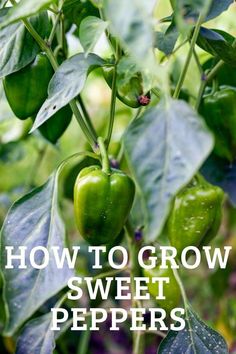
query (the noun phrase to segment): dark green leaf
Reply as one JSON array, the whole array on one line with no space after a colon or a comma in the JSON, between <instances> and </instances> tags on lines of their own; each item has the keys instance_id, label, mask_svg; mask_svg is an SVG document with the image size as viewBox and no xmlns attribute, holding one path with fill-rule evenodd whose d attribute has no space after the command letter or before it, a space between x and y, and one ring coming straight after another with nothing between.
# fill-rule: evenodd
<instances>
[{"instance_id":1,"label":"dark green leaf","mask_svg":"<svg viewBox=\"0 0 236 354\"><path fill-rule=\"evenodd\" d=\"M196 0L198 1L190 0L179 0L178 2L177 0L175 7L178 11L183 17L184 19L189 21L191 19L195 22L198 18L206 2L205 0ZM212 0L205 21L208 21L214 19L214 18L219 16L222 12L226 11L233 2L235 0Z\"/></svg>"},{"instance_id":2,"label":"dark green leaf","mask_svg":"<svg viewBox=\"0 0 236 354\"><path fill-rule=\"evenodd\" d=\"M209 154L213 147L213 139L204 122L190 106L182 101L171 100L170 102L161 102L157 107L149 109L138 119L133 122L129 127L124 138L124 145L127 158L140 189L146 221L146 240L153 241L161 232L169 212L172 199L181 188L190 181Z\"/></svg>"},{"instance_id":3,"label":"dark green leaf","mask_svg":"<svg viewBox=\"0 0 236 354\"><path fill-rule=\"evenodd\" d=\"M236 66L236 48L233 47L234 37L227 33L223 31L216 30L212 30L202 27L199 34L198 38L197 43L202 49L215 56L221 59L231 66Z\"/></svg>"},{"instance_id":4,"label":"dark green leaf","mask_svg":"<svg viewBox=\"0 0 236 354\"><path fill-rule=\"evenodd\" d=\"M51 326L52 317L51 312L41 317L34 319L28 323L24 328L17 342L16 354L52 354L55 347L55 343L54 332L50 330Z\"/></svg>"},{"instance_id":5,"label":"dark green leaf","mask_svg":"<svg viewBox=\"0 0 236 354\"><path fill-rule=\"evenodd\" d=\"M236 181L236 162L234 161L233 163L221 158L214 154L211 154L202 167L201 171L205 178L211 183L220 186L228 195L231 202L234 207L236 207L236 187L235 189Z\"/></svg>"},{"instance_id":6,"label":"dark green leaf","mask_svg":"<svg viewBox=\"0 0 236 354\"><path fill-rule=\"evenodd\" d=\"M7 26L19 20L36 14L41 10L46 8L51 4L57 0L37 0L36 2L31 0L21 0L21 1L12 7L10 9L7 14L3 20L0 24L0 28L2 28Z\"/></svg>"},{"instance_id":7,"label":"dark green leaf","mask_svg":"<svg viewBox=\"0 0 236 354\"><path fill-rule=\"evenodd\" d=\"M24 157L25 153L24 146L22 142L21 141L18 141L14 142L10 142L6 144L0 144L0 161L4 163L12 163L16 162L20 160Z\"/></svg>"},{"instance_id":8,"label":"dark green leaf","mask_svg":"<svg viewBox=\"0 0 236 354\"><path fill-rule=\"evenodd\" d=\"M27 65L32 62L35 57L40 50L39 46L37 44L23 24L19 22L0 30L0 78L8 75L21 69ZM38 33L44 38L49 34L50 30L50 25L47 13L44 12L40 14L31 18L30 22ZM0 23L3 17L5 16L9 9L2 9L0 12Z\"/></svg>"},{"instance_id":9,"label":"dark green leaf","mask_svg":"<svg viewBox=\"0 0 236 354\"><path fill-rule=\"evenodd\" d=\"M67 0L64 4L63 8L63 12L65 16L66 21L67 21L71 24L75 24L79 28L82 21L84 19L89 16L94 16L99 17L99 12L97 8L92 5L90 1L86 0L85 1L79 0Z\"/></svg>"},{"instance_id":10,"label":"dark green leaf","mask_svg":"<svg viewBox=\"0 0 236 354\"><path fill-rule=\"evenodd\" d=\"M179 35L179 32L177 28L174 24L175 23L171 23L171 24L164 33L162 32L156 32L156 46L159 50L163 52L167 55L170 55L173 51Z\"/></svg>"},{"instance_id":11,"label":"dark green leaf","mask_svg":"<svg viewBox=\"0 0 236 354\"><path fill-rule=\"evenodd\" d=\"M206 19L208 21L217 17L223 12L227 10L229 7L234 1L235 0L212 0L212 3Z\"/></svg>"},{"instance_id":12,"label":"dark green leaf","mask_svg":"<svg viewBox=\"0 0 236 354\"><path fill-rule=\"evenodd\" d=\"M66 105L74 98L79 95L83 88L85 84L88 74L95 68L103 66L106 62L95 54L90 54L86 57L83 53L81 53L70 58L63 63L55 73L49 85L48 92L48 98L43 105L39 111L31 131L33 131L43 124L47 120L52 116L60 109Z\"/></svg>"},{"instance_id":13,"label":"dark green leaf","mask_svg":"<svg viewBox=\"0 0 236 354\"><path fill-rule=\"evenodd\" d=\"M227 345L223 337L215 331L209 327L203 322L199 319L195 312L188 307L186 310L185 316L186 326L184 330L180 331L169 331L168 335L162 342L157 354L183 353L194 354L228 354L228 350Z\"/></svg>"},{"instance_id":14,"label":"dark green leaf","mask_svg":"<svg viewBox=\"0 0 236 354\"><path fill-rule=\"evenodd\" d=\"M59 214L58 207L58 174L55 172L43 186L34 190L15 203L10 210L5 220L1 234L1 267L4 279L4 289L3 294L7 309L7 321L5 331L5 335L11 335L47 300L62 289L66 285L69 278L73 276L73 272L65 266L61 270L56 267L55 259L52 255L52 246L58 246L60 250L64 247L65 237L65 230L63 222ZM18 261L14 260L15 269L5 269L6 259L5 246L14 246L16 254L19 254L18 246L27 246L26 255L26 261L27 269L17 269ZM34 246L42 246L48 249L50 256L49 265L44 269L38 270L31 267L29 260L29 253ZM38 260L39 263L43 257L43 252Z\"/></svg>"},{"instance_id":15,"label":"dark green leaf","mask_svg":"<svg viewBox=\"0 0 236 354\"><path fill-rule=\"evenodd\" d=\"M79 33L79 37L86 54L93 51L94 48L101 36L104 32L108 25L108 22L105 22L99 18L94 16L87 16L81 23Z\"/></svg>"},{"instance_id":16,"label":"dark green leaf","mask_svg":"<svg viewBox=\"0 0 236 354\"><path fill-rule=\"evenodd\" d=\"M194 25L199 17L200 13L207 12L206 19L205 17L205 22L210 20L218 16L223 12L227 10L229 6L233 3L233 0L212 0L208 1L204 0L199 0L195 1L191 0L180 0L175 2L175 7L174 16L176 23L180 30L186 34Z\"/></svg>"},{"instance_id":17,"label":"dark green leaf","mask_svg":"<svg viewBox=\"0 0 236 354\"><path fill-rule=\"evenodd\" d=\"M219 86L226 85L236 87L236 70L232 70L232 67L226 63L220 67L215 77L216 78L219 85ZM203 65L203 70L205 71L207 70L211 70L216 64L219 60L219 59L220 58L212 57L206 61ZM212 81L208 83L209 87L212 83Z\"/></svg>"}]
</instances>

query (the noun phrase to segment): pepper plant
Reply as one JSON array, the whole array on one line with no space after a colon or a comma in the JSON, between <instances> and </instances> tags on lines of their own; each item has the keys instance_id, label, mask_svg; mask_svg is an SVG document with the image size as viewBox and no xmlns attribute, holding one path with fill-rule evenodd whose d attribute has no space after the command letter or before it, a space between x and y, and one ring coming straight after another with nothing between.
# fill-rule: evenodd
<instances>
[{"instance_id":1,"label":"pepper plant","mask_svg":"<svg viewBox=\"0 0 236 354\"><path fill-rule=\"evenodd\" d=\"M99 279L119 273L130 272L132 292L135 277L139 277L142 271L137 261L138 252L143 245L154 245L158 252L160 245L176 246L179 255L186 246L195 246L200 249L212 241L223 249L224 245L236 245L233 239L236 197L235 191L236 125L236 40L233 33L222 30L226 22L224 18L227 14L235 16L234 0L172 0L168 1L142 0L0 0L0 77L2 81L2 109L8 105L8 112L13 112L6 127L18 126L18 135L11 140L4 138L6 130L0 140L1 179L7 169L6 162L15 163L21 159L21 147L33 145L37 152L36 162L31 164L32 172L23 177L24 184L9 190L6 205L10 208L7 214L4 206L4 220L1 231L1 306L0 311L1 353L32 354L59 354L170 353L227 354L236 345L236 324L226 316L236 314L236 305L230 296L235 289L228 286L236 263L232 259L225 272L215 271L205 276L204 267L199 273L189 274L184 269L145 270L143 275L150 279L157 276L169 276L170 282L166 290L166 299L155 304L168 312L182 303L185 313L186 328L181 331L147 333L143 331L128 332L124 324L119 338L103 329L100 338L89 332L69 333L70 318L59 333L50 330L52 320L51 307L72 308L74 304L68 300L67 282L76 272ZM26 257L34 246L46 247L51 255L51 247L56 245L60 249L77 245L85 246L90 245L106 245L108 249L115 245L124 244L129 252L129 267L119 272L110 269L105 255L103 272L96 273L92 268L90 256L84 252L75 271L65 267L58 270L53 260L46 269L6 269L5 247L27 246ZM110 95L109 107L101 122L96 115L105 108L97 105L95 97L91 103L86 98L87 86L102 82L102 89ZM58 151L57 168L43 175L44 183L39 183L36 176L42 174L41 162L53 148ZM60 144L69 131L71 135L68 140L74 154L60 154ZM121 112L125 118L121 134L116 138ZM149 285L154 304L159 288ZM107 50L100 53L97 44L106 42ZM133 299L131 304L136 308L144 305ZM0 117L0 126L5 124L6 117ZM206 291L199 290L199 280ZM74 129L80 138L73 139ZM102 301L95 299L94 308ZM77 41L72 51L72 39ZM28 149L27 160L32 158ZM230 306L224 305L227 297ZM218 28L211 28L212 22Z\"/></svg>"}]
</instances>

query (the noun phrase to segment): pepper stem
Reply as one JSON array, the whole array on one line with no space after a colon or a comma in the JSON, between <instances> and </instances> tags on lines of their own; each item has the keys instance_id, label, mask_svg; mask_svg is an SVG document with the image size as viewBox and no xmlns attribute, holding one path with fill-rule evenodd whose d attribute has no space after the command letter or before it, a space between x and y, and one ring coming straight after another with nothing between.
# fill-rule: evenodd
<instances>
[{"instance_id":1,"label":"pepper stem","mask_svg":"<svg viewBox=\"0 0 236 354\"><path fill-rule=\"evenodd\" d=\"M103 138L101 137L98 138L98 143L102 160L102 169L106 174L110 174L111 173L110 164L106 148L104 142Z\"/></svg>"}]
</instances>

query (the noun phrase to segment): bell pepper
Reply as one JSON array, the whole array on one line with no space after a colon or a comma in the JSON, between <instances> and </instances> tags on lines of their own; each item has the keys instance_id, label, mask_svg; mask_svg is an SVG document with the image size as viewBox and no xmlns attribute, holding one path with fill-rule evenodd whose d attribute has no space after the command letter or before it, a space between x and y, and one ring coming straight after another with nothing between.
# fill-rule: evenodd
<instances>
[{"instance_id":1,"label":"bell pepper","mask_svg":"<svg viewBox=\"0 0 236 354\"><path fill-rule=\"evenodd\" d=\"M20 70L5 77L3 81L4 88L7 99L11 108L14 113L19 119L24 120L36 114L39 110L47 97L47 91L48 85L53 75L53 69L45 53L39 53L33 62L24 68Z\"/></svg>"},{"instance_id":2,"label":"bell pepper","mask_svg":"<svg viewBox=\"0 0 236 354\"><path fill-rule=\"evenodd\" d=\"M145 106L149 104L150 102L150 93L145 94L143 91L142 80L141 75L138 73L132 77L127 84L123 85L119 85L119 78L117 81L118 83L116 89L117 87L117 95L118 99L126 105L132 108L137 108L141 106ZM113 76L114 70L113 66L108 68L103 68L104 77L106 81L110 88L112 88Z\"/></svg>"},{"instance_id":3,"label":"bell pepper","mask_svg":"<svg viewBox=\"0 0 236 354\"><path fill-rule=\"evenodd\" d=\"M216 235L221 224L222 212L222 204L224 193L219 187L212 185L205 180L203 176L197 175L191 182L178 193L174 200L173 205L167 224L168 235L171 246L175 247L179 257L185 247L194 246L201 248L209 243Z\"/></svg>"},{"instance_id":4,"label":"bell pepper","mask_svg":"<svg viewBox=\"0 0 236 354\"><path fill-rule=\"evenodd\" d=\"M75 218L78 229L82 237L92 245L110 244L120 233L127 219L133 203L135 189L134 184L131 178L121 171L113 169L108 173L99 166L91 166L83 169L79 174L75 183L74 190L74 202Z\"/></svg>"},{"instance_id":5,"label":"bell pepper","mask_svg":"<svg viewBox=\"0 0 236 354\"><path fill-rule=\"evenodd\" d=\"M231 87L227 86L221 86L218 91L205 95L200 106L199 112L204 118L208 126L213 132L215 136L215 146L214 150L215 154L222 158L226 158L230 161L233 161L236 155L236 88Z\"/></svg>"},{"instance_id":6,"label":"bell pepper","mask_svg":"<svg viewBox=\"0 0 236 354\"><path fill-rule=\"evenodd\" d=\"M42 136L53 144L55 144L63 134L69 125L71 121L72 117L72 112L69 106L67 105L54 114L54 115L38 128ZM34 121L35 117L31 119Z\"/></svg>"},{"instance_id":7,"label":"bell pepper","mask_svg":"<svg viewBox=\"0 0 236 354\"><path fill-rule=\"evenodd\" d=\"M3 83L6 96L9 104L13 112L19 119L24 120L30 117L34 120L37 113L46 99L47 97L47 91L49 83L54 73L53 69L45 53L39 53L33 62L19 71L9 75L3 79ZM41 126L40 125L39 130L44 137L53 144L60 138L70 123L72 118L72 112L69 106L65 106Z\"/></svg>"},{"instance_id":8,"label":"bell pepper","mask_svg":"<svg viewBox=\"0 0 236 354\"><path fill-rule=\"evenodd\" d=\"M169 278L169 283L164 283L163 288L163 294L165 298L165 299L160 300L156 300L158 305L169 313L172 309L178 307L181 298L181 294L179 286L175 278L173 271L170 267L167 269L161 269L159 265L158 266L152 269L144 269L143 271L143 275L149 279L148 289L150 294L156 299L158 295L159 286L157 282L156 283L152 283L151 281L153 277L168 278Z\"/></svg>"}]
</instances>

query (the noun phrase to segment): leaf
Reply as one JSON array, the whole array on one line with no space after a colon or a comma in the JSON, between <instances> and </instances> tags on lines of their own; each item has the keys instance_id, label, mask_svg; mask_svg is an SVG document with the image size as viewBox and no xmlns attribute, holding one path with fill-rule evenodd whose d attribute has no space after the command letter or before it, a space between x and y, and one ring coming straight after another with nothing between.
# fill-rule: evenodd
<instances>
[{"instance_id":1,"label":"leaf","mask_svg":"<svg viewBox=\"0 0 236 354\"><path fill-rule=\"evenodd\" d=\"M204 22L211 20L218 16L223 12L227 10L229 6L233 3L234 0L212 0L208 1L204 0L196 0L198 1L190 0L179 0L174 3L177 4L173 7L175 8L174 15L178 28L185 34L192 29L192 28L197 21L201 12L208 11Z\"/></svg>"},{"instance_id":2,"label":"leaf","mask_svg":"<svg viewBox=\"0 0 236 354\"><path fill-rule=\"evenodd\" d=\"M99 17L99 12L97 8L92 5L90 1L86 0L82 1L83 0L68 0L64 3L63 8L63 12L66 19L71 25L74 24L79 28L82 21L84 19L89 16L92 16ZM77 34L77 30L73 33Z\"/></svg>"},{"instance_id":3,"label":"leaf","mask_svg":"<svg viewBox=\"0 0 236 354\"><path fill-rule=\"evenodd\" d=\"M227 33L223 31L217 30L212 30L202 27L199 34L197 41L198 46L214 56L218 57L224 61L229 65L236 66L236 48L233 47L234 37Z\"/></svg>"},{"instance_id":4,"label":"leaf","mask_svg":"<svg viewBox=\"0 0 236 354\"><path fill-rule=\"evenodd\" d=\"M103 2L103 0L90 0L90 1L94 6L98 8L102 8Z\"/></svg>"},{"instance_id":5,"label":"leaf","mask_svg":"<svg viewBox=\"0 0 236 354\"><path fill-rule=\"evenodd\" d=\"M222 0L224 1L218 0L212 0L212 3L206 19L206 21L212 20L213 19L217 17L222 13L228 9L230 5L235 1L233 0Z\"/></svg>"},{"instance_id":6,"label":"leaf","mask_svg":"<svg viewBox=\"0 0 236 354\"><path fill-rule=\"evenodd\" d=\"M104 9L106 18L110 23L110 29L114 36L118 37L124 47L135 59L140 67L152 69L155 64L155 60L153 52L154 44L154 33L153 24L149 13L145 6L146 2L138 0L129 1L125 0L108 0L104 0Z\"/></svg>"},{"instance_id":7,"label":"leaf","mask_svg":"<svg viewBox=\"0 0 236 354\"><path fill-rule=\"evenodd\" d=\"M221 187L228 195L231 202L234 207L236 207L236 191L235 187L236 183L236 160L232 163L227 160L221 158L214 154L211 154L202 167L201 172L208 181L213 184Z\"/></svg>"},{"instance_id":8,"label":"leaf","mask_svg":"<svg viewBox=\"0 0 236 354\"><path fill-rule=\"evenodd\" d=\"M16 162L20 160L25 156L25 152L24 145L22 141L14 141L4 144L0 144L0 161L4 163L12 163Z\"/></svg>"},{"instance_id":9,"label":"leaf","mask_svg":"<svg viewBox=\"0 0 236 354\"><path fill-rule=\"evenodd\" d=\"M79 95L83 88L85 84L88 74L95 68L103 66L106 62L95 54L90 54L86 57L82 52L70 58L64 62L58 69L55 73L51 80L49 84L48 91L48 98L43 105L39 111L33 126L31 132L36 129L52 116L59 110L70 102L74 98Z\"/></svg>"},{"instance_id":10,"label":"leaf","mask_svg":"<svg viewBox=\"0 0 236 354\"><path fill-rule=\"evenodd\" d=\"M188 307L187 306L185 316L186 326L184 330L180 331L174 331L170 330L166 338L162 341L157 354L183 353L194 354L228 354L227 344L222 336L212 329L199 319L195 312Z\"/></svg>"},{"instance_id":11,"label":"leaf","mask_svg":"<svg viewBox=\"0 0 236 354\"><path fill-rule=\"evenodd\" d=\"M173 51L179 35L179 32L177 28L174 23L171 23L171 24L167 29L165 33L161 32L156 32L156 40L155 45L159 50L163 52L167 55L170 55Z\"/></svg>"},{"instance_id":12,"label":"leaf","mask_svg":"<svg viewBox=\"0 0 236 354\"><path fill-rule=\"evenodd\" d=\"M27 323L23 329L17 342L16 350L15 354L52 354L55 347L55 340L56 340L71 327L71 319L61 324L60 331L55 332L50 329L52 325L52 314L48 312L48 314L38 317L34 319Z\"/></svg>"},{"instance_id":13,"label":"leaf","mask_svg":"<svg viewBox=\"0 0 236 354\"><path fill-rule=\"evenodd\" d=\"M82 20L80 27L79 36L79 37L86 54L87 54L92 51L97 43L101 36L104 32L108 25L108 22L105 22L99 18L98 18L94 16L89 16Z\"/></svg>"},{"instance_id":14,"label":"leaf","mask_svg":"<svg viewBox=\"0 0 236 354\"><path fill-rule=\"evenodd\" d=\"M129 127L124 137L124 146L126 155L139 187L143 203L143 208L146 220L146 228L145 232L147 241L154 241L162 230L168 215L172 199L181 188L190 181L209 154L213 147L213 139L204 122L190 106L183 101L170 100L169 102L161 101L157 107L149 109L138 119L133 122Z\"/></svg>"},{"instance_id":15,"label":"leaf","mask_svg":"<svg viewBox=\"0 0 236 354\"><path fill-rule=\"evenodd\" d=\"M73 275L72 271L65 266L61 270L56 267L55 259L52 255L51 246L58 246L61 250L64 246L65 238L65 230L63 222L59 214L57 203L58 176L55 172L44 185L34 190L16 202L9 211L4 223L1 234L1 267L4 279L4 289L3 293L7 311L7 321L4 333L8 336L13 334L43 303L66 286L68 279ZM26 261L27 269L5 269L6 255L5 246L11 246L16 247L16 254L20 254L17 250L18 246L27 246L26 255ZM38 270L31 267L29 260L29 253L34 246L42 246L48 249L50 260L48 267L44 269ZM43 252L39 257L38 262L43 259ZM17 260L13 264L18 265Z\"/></svg>"},{"instance_id":16,"label":"leaf","mask_svg":"<svg viewBox=\"0 0 236 354\"><path fill-rule=\"evenodd\" d=\"M29 0L21 0L21 1L9 9L8 13L7 14L2 23L0 23L0 28L6 27L7 26L21 19L23 19L31 16L39 12L40 10L45 9L51 4L56 1L54 0L39 0L35 1Z\"/></svg>"},{"instance_id":17,"label":"leaf","mask_svg":"<svg viewBox=\"0 0 236 354\"><path fill-rule=\"evenodd\" d=\"M176 1L176 8L177 8L179 12L184 18L184 19L189 21L191 18L194 22L195 21L197 20L206 2L205 0L196 0L198 1L190 0L178 0L180 1ZM230 5L235 1L233 0L212 0L210 4L210 5L207 16L206 15L205 22L206 22L215 18L228 9Z\"/></svg>"},{"instance_id":18,"label":"leaf","mask_svg":"<svg viewBox=\"0 0 236 354\"><path fill-rule=\"evenodd\" d=\"M0 333L2 333L4 326L5 321L5 317L4 304L2 294L2 289L3 283L1 273L0 276Z\"/></svg>"},{"instance_id":19,"label":"leaf","mask_svg":"<svg viewBox=\"0 0 236 354\"><path fill-rule=\"evenodd\" d=\"M40 50L38 45L25 27L21 22L18 22L0 30L0 78L4 77L23 68L31 62L32 62L35 57ZM29 19L30 22L38 33L44 38L49 34L50 30L50 25L47 13L43 11L42 13L33 17ZM6 14L9 10L4 8L5 9L0 10L0 23L2 19Z\"/></svg>"},{"instance_id":20,"label":"leaf","mask_svg":"<svg viewBox=\"0 0 236 354\"><path fill-rule=\"evenodd\" d=\"M55 339L54 332L50 330L52 318L51 313L45 315L32 320L25 326L17 342L16 350L16 354L52 354L55 347Z\"/></svg>"},{"instance_id":21,"label":"leaf","mask_svg":"<svg viewBox=\"0 0 236 354\"><path fill-rule=\"evenodd\" d=\"M3 8L3 7L7 1L8 0L0 0L0 9Z\"/></svg>"}]
</instances>

